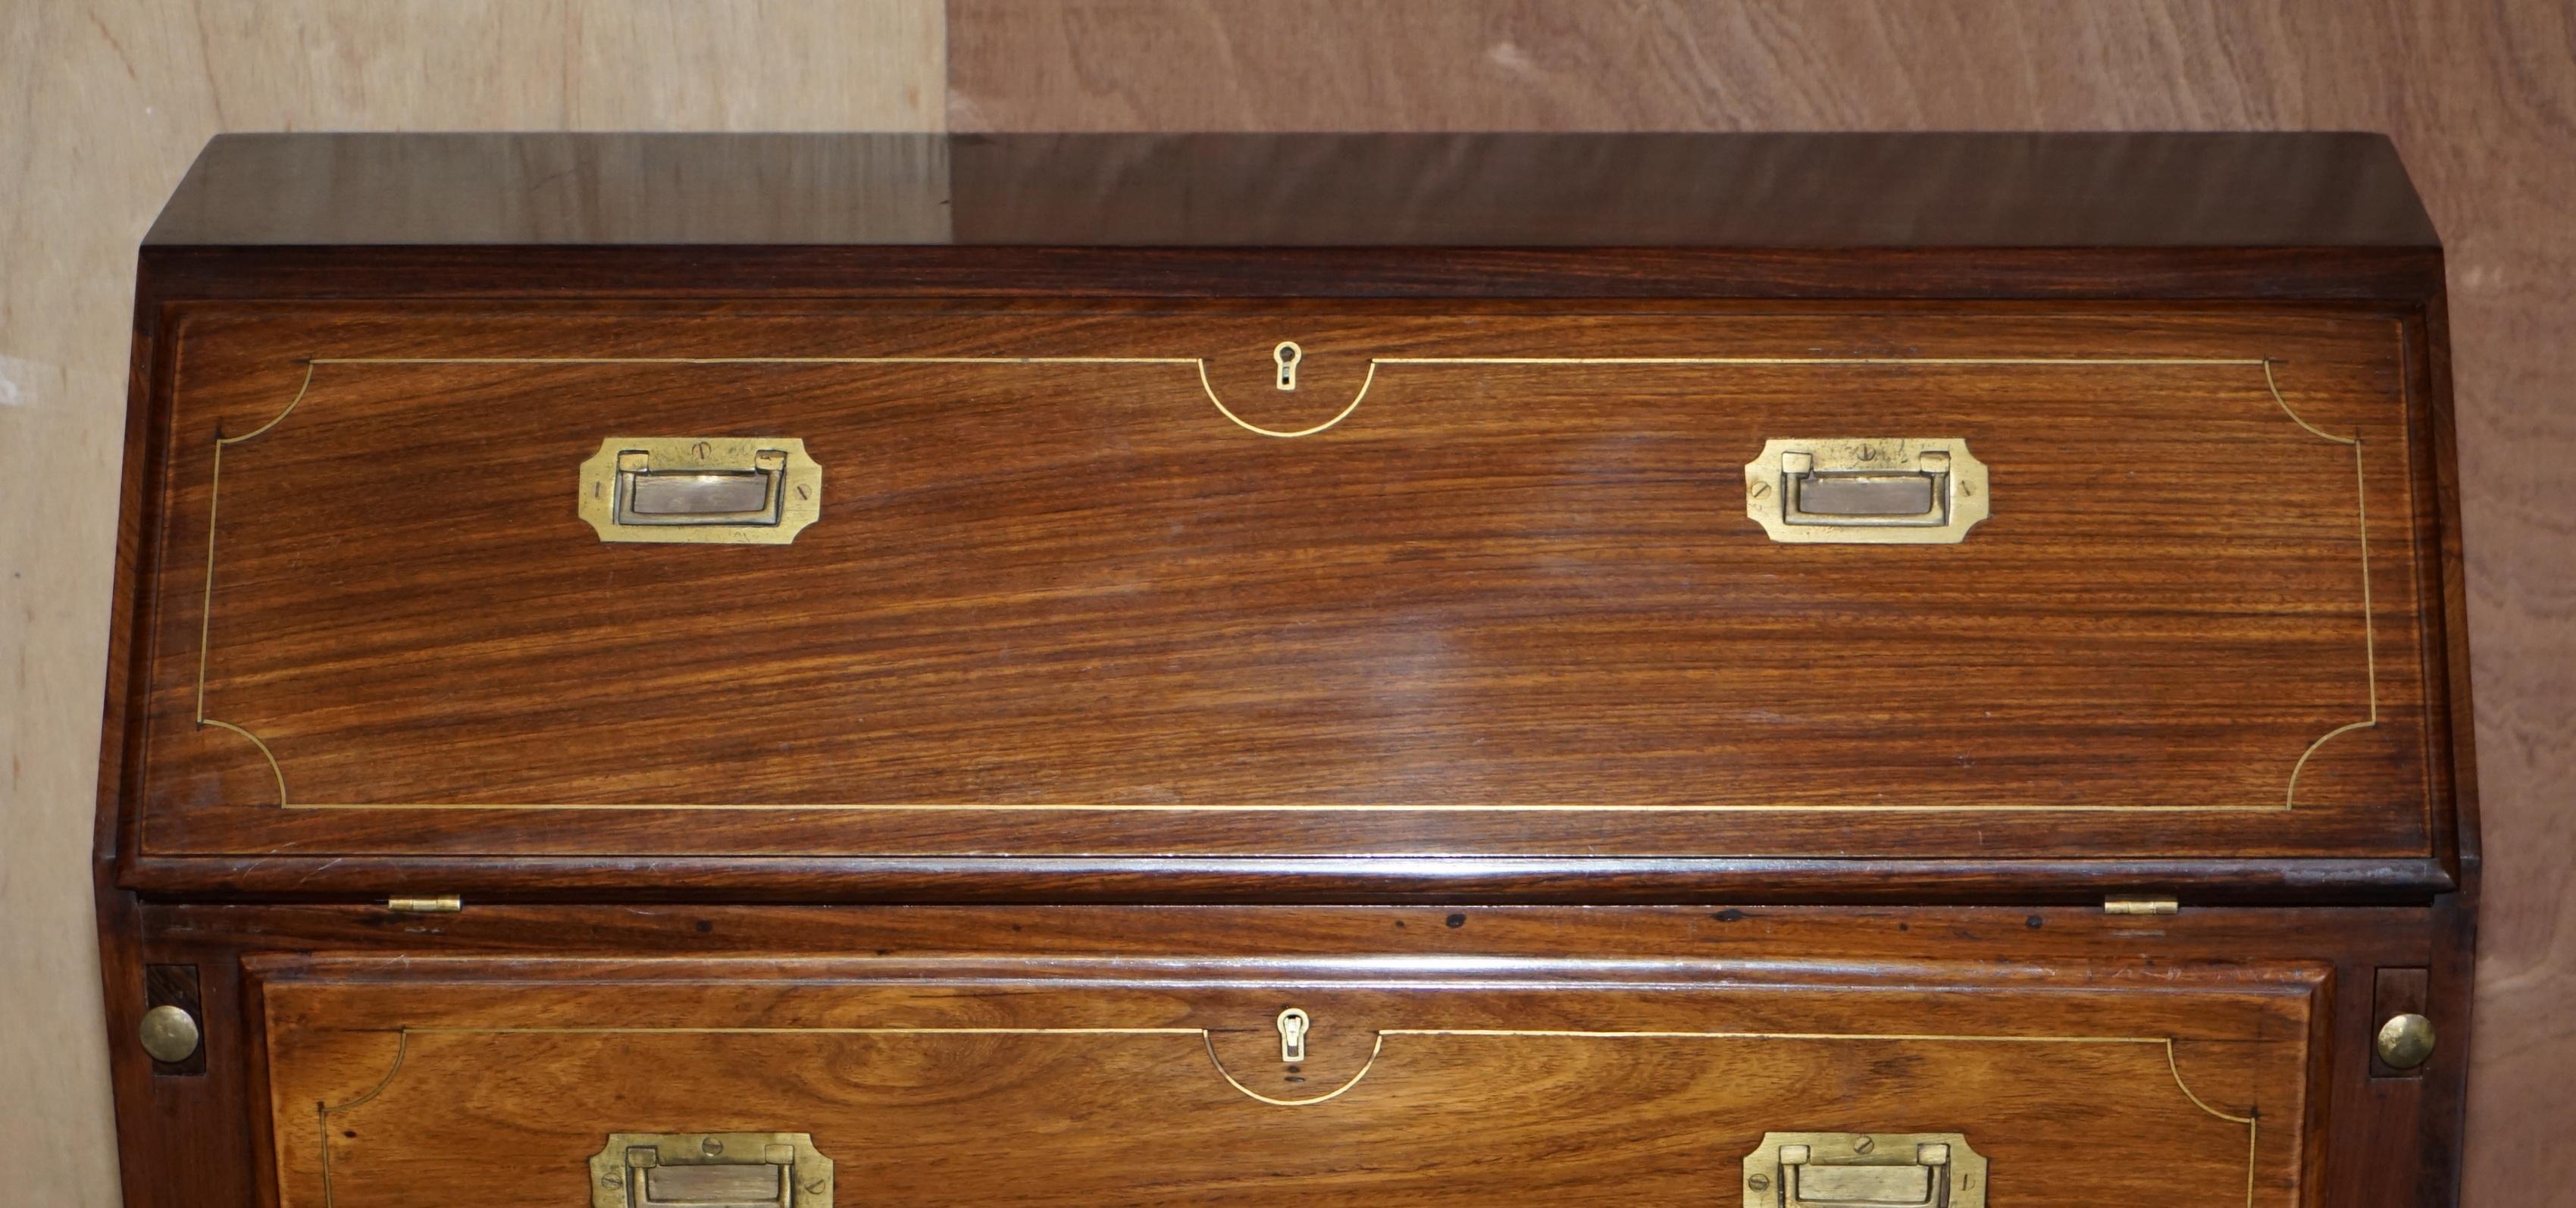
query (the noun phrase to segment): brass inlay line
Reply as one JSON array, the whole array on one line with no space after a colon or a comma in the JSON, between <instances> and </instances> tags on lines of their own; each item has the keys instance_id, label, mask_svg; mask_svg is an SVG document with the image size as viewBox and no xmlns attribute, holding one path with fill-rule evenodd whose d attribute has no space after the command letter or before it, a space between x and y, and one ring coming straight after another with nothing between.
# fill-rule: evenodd
<instances>
[{"instance_id":1,"label":"brass inlay line","mask_svg":"<svg viewBox=\"0 0 2576 1208\"><path fill-rule=\"evenodd\" d=\"M1996 812L2235 813L2276 813L2283 808L2267 804L2215 805L2110 805L2088 804L2049 805L1757 804L1631 804L1531 803L1476 804L1294 803L1227 804L1117 803L982 803L930 802L849 804L701 803L643 804L523 803L296 803L288 808L308 810L472 811L623 810L868 811L1101 811L1194 813L1313 812L1502 813L1589 812L1654 813L1704 813L1789 811L1831 813L1992 813Z\"/></svg>"},{"instance_id":2,"label":"brass inlay line","mask_svg":"<svg viewBox=\"0 0 2576 1208\"><path fill-rule=\"evenodd\" d=\"M217 510L219 502L221 461L225 447L261 436L285 420L307 396L319 363L307 361L307 370L294 397L278 414L250 432L237 437L216 436L210 471L207 520L208 536L201 608L200 654L196 683L194 720L199 729L211 724L249 739L268 764L275 779L281 809L289 804L282 768L263 740L244 727L207 717L205 710L205 685L210 647L211 618L216 562Z\"/></svg>"},{"instance_id":3,"label":"brass inlay line","mask_svg":"<svg viewBox=\"0 0 2576 1208\"><path fill-rule=\"evenodd\" d=\"M399 1031L393 1063L385 1075L373 1088L351 1101L335 1106L317 1100L316 1107L321 1132L320 1165L325 1208L333 1202L331 1150L329 1139L330 1117L336 1112L353 1109L382 1095L403 1068L409 1046L410 1029Z\"/></svg>"},{"instance_id":4,"label":"brass inlay line","mask_svg":"<svg viewBox=\"0 0 2576 1208\"><path fill-rule=\"evenodd\" d=\"M243 727L220 720L201 716L196 719L200 727L214 726L237 734L251 741L271 770L277 788L280 808L332 808L328 806L298 806L289 802L281 766L265 742L254 733Z\"/></svg>"},{"instance_id":5,"label":"brass inlay line","mask_svg":"<svg viewBox=\"0 0 2576 1208\"><path fill-rule=\"evenodd\" d=\"M2248 1151L2245 1201L2248 1208L2252 1208L2256 1194L2259 1147L2259 1120L2250 1119L2246 1122Z\"/></svg>"},{"instance_id":6,"label":"brass inlay line","mask_svg":"<svg viewBox=\"0 0 2576 1208\"><path fill-rule=\"evenodd\" d=\"M1386 1028L1373 1031L1377 1041L1368 1063L1344 1087L1320 1098L1283 1103L1292 1107L1337 1097L1365 1076L1388 1037L1464 1038L1744 1040L2026 1044L2031 1045L2091 1044L2161 1046L2176 1088L2196 1107L2215 1118L2238 1124L2254 1124L2255 1117L2232 1115L2208 1104L2189 1088L2180 1071L2173 1036L2042 1035L1907 1033L1758 1032L1696 1030ZM1211 1061L1228 1082L1256 1099L1263 1098L1233 1081L1212 1048L1215 1028L1179 1027L779 1026L599 1026L463 1027L405 1026L395 1030L399 1038L393 1066L374 1088L354 1100L325 1108L331 1113L352 1109L380 1096L402 1069L411 1035L741 1035L968 1036L1021 1035L1196 1036L1206 1040Z\"/></svg>"},{"instance_id":7,"label":"brass inlay line","mask_svg":"<svg viewBox=\"0 0 2576 1208\"><path fill-rule=\"evenodd\" d=\"M918 1034L955 1035L1201 1035L1209 1029L1189 1027L1051 1027L1043 1028L944 1026L907 1027L903 1026L800 1027L602 1026L520 1027L405 1027L399 1030L407 1035L627 1034L913 1035Z\"/></svg>"},{"instance_id":8,"label":"brass inlay line","mask_svg":"<svg viewBox=\"0 0 2576 1208\"><path fill-rule=\"evenodd\" d=\"M2221 1111L2205 1102L2190 1089L2180 1074L2174 1046L2169 1040L2166 1046L2166 1056L2176 1085L2192 1103L2206 1113L2220 1119L2243 1124L2247 1130L2248 1157L2247 1162L2246 1202L2249 1207L2254 1203L2257 1180L2257 1159L2259 1151L2259 1113L2240 1117Z\"/></svg>"},{"instance_id":9,"label":"brass inlay line","mask_svg":"<svg viewBox=\"0 0 2576 1208\"><path fill-rule=\"evenodd\" d=\"M1196 368L1203 391L1222 416L1247 432L1289 440L1319 434L1340 424L1358 409L1381 365L1586 365L1623 366L1688 365L1773 365L2099 366L2138 365L2265 366L2268 375L2268 360L2239 358L2013 358L1672 356L1664 357L1370 357L1362 383L1350 402L1332 418L1306 428L1290 431L1270 429L1246 421L1222 402L1207 375L1207 357L1032 356L820 356L812 357L477 357L315 358L309 365L525 364L836 365L848 364L925 365L1141 364L1190 364Z\"/></svg>"},{"instance_id":10,"label":"brass inlay line","mask_svg":"<svg viewBox=\"0 0 2576 1208\"><path fill-rule=\"evenodd\" d=\"M703 365L754 364L802 365L882 364L1189 364L1199 359L1183 357L1043 356L835 356L827 357L410 357L388 358L313 358L307 363L316 365L527 364L678 364Z\"/></svg>"},{"instance_id":11,"label":"brass inlay line","mask_svg":"<svg viewBox=\"0 0 2576 1208\"><path fill-rule=\"evenodd\" d=\"M2178 1061L2173 1043L2168 1038L2165 1048L2169 1066L2176 1085L2191 1102L2205 1112L2220 1119L2252 1126L2258 1122L2255 1116L2235 1116L2213 1107L2204 1101L2191 1090L2179 1072Z\"/></svg>"},{"instance_id":12,"label":"brass inlay line","mask_svg":"<svg viewBox=\"0 0 2576 1208\"><path fill-rule=\"evenodd\" d=\"M1349 403L1332 418L1304 429L1289 431L1275 430L1255 425L1241 418L1220 400L1208 378L1206 359L1196 359L1200 384L1210 401L1225 418L1247 431L1267 437L1293 439L1318 434L1337 425L1357 410L1374 380L1381 359L1373 358L1368 362L1363 382Z\"/></svg>"},{"instance_id":13,"label":"brass inlay line","mask_svg":"<svg viewBox=\"0 0 2576 1208\"><path fill-rule=\"evenodd\" d=\"M2329 740L2379 724L2375 631L2361 438L2335 436L2311 425L2290 406L2279 389L2271 358L1789 357L1721 356L1618 357L1372 357L1356 395L1337 415L1305 429L1276 431L1249 423L1226 406L1211 386L1205 357L1097 356L833 356L817 357L324 357L307 359L307 372L288 407L259 427L239 437L217 437L209 488L208 539L197 685L197 723L227 729L250 740L273 772L281 808L412 810L691 810L964 811L1021 810L1140 812L1376 812L1473 813L1546 812L1728 813L1735 812L1948 813L2245 813L2292 811L2303 767ZM1780 804L1602 805L1553 803L1488 805L1331 804L915 803L708 804L559 803L292 803L280 764L263 740L245 727L204 716L216 550L215 518L223 447L251 440L278 426L306 398L319 365L555 365L671 364L676 365L1189 365L1196 368L1204 394L1224 418L1248 432L1290 440L1331 430L1355 413L1382 365L1828 366L1833 365L2029 366L2235 366L2260 368L2272 401L2300 428L2322 439L2354 449L2356 512L2360 534L2368 714L2363 720L2337 726L2311 742L2295 762L2280 805L1946 805Z\"/></svg>"},{"instance_id":14,"label":"brass inlay line","mask_svg":"<svg viewBox=\"0 0 2576 1208\"><path fill-rule=\"evenodd\" d=\"M2236 1115L2217 1109L2194 1093L2180 1073L2175 1038L2168 1036L2034 1036L1920 1033L1828 1033L1673 1030L1486 1029L1394 1028L1376 1029L1369 1056L1358 1071L1337 1088L1312 1098L1284 1099L1264 1095L1242 1084L1226 1069L1214 1046L1215 1029L1176 1027L652 1027L621 1026L488 1027L403 1027L395 1029L398 1039L393 1065L373 1089L341 1105L317 1102L325 1208L332 1206L329 1117L381 1097L403 1068L412 1035L875 1035L908 1036L1066 1035L1199 1036L1214 1072L1229 1086L1250 1099L1272 1106L1307 1107L1335 1100L1356 1088L1375 1067L1389 1037L1608 1040L1644 1039L2058 1045L2094 1044L2162 1047L2173 1084L2189 1103L2210 1117L2246 1127L2248 1143L2246 1205L2253 1205L2257 1186L2258 1114Z\"/></svg>"},{"instance_id":15,"label":"brass inlay line","mask_svg":"<svg viewBox=\"0 0 2576 1208\"><path fill-rule=\"evenodd\" d=\"M2266 363L2262 358L2095 358L2073 357L2034 358L2020 357L1807 357L1699 356L1636 357L1480 357L1383 357L1375 360L1388 364L1449 365L1547 365L1570 364L1613 365L1920 365L1975 366L2006 365L2051 366L2055 365L2088 366L2128 365L2137 366L2254 366Z\"/></svg>"},{"instance_id":16,"label":"brass inlay line","mask_svg":"<svg viewBox=\"0 0 2576 1208\"><path fill-rule=\"evenodd\" d=\"M2366 511L2366 483L2360 434L2341 438L2318 429L2296 413L2281 394L2269 358L2262 362L2265 384L2275 402L2299 427L2324 440L2352 447L2356 478L2356 514L2361 533L2360 554L2362 573L2362 610L2365 632L2365 664L2367 680L2367 717L2335 728L2315 739L2296 760L2284 796L2283 811L2294 809L2298 779L2309 759L2330 740L2355 730L2376 727L2380 718L2376 683L2375 622L2369 559L2369 536Z\"/></svg>"},{"instance_id":17,"label":"brass inlay line","mask_svg":"<svg viewBox=\"0 0 2576 1208\"><path fill-rule=\"evenodd\" d=\"M1389 1030L1380 1030L1375 1034L1370 1053L1360 1069L1339 1087L1318 1096L1296 1099L1280 1099L1256 1092L1239 1081L1226 1069L1214 1046L1212 1030L1201 1033L1210 1063L1220 1077L1231 1087L1248 1098L1273 1106L1296 1107L1316 1105L1338 1098L1358 1085L1374 1067L1383 1050Z\"/></svg>"}]
</instances>

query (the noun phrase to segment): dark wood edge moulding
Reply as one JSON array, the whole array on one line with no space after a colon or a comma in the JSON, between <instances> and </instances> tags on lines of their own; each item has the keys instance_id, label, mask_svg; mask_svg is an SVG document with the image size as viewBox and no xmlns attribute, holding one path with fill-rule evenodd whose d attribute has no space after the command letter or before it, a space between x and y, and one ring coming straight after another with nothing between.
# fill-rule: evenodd
<instances>
[{"instance_id":1,"label":"dark wood edge moulding","mask_svg":"<svg viewBox=\"0 0 2576 1208\"><path fill-rule=\"evenodd\" d=\"M510 859L298 856L138 858L112 868L112 885L156 899L347 902L454 893L476 902L602 902L1247 904L1591 904L1741 902L1788 905L1955 904L2096 904L2111 895L2167 896L2192 905L2367 905L2419 903L2460 889L2460 882L2435 860L2302 859L2105 861L1380 857L1316 858L1190 857L801 858L793 857L514 857Z\"/></svg>"},{"instance_id":2,"label":"dark wood edge moulding","mask_svg":"<svg viewBox=\"0 0 2576 1208\"><path fill-rule=\"evenodd\" d=\"M141 251L139 305L203 300L413 300L819 299L844 297L1389 298L1772 300L2396 302L2420 306L2442 289L2442 252L2434 247L2121 248L2117 247L1692 248L1364 247L1236 248L1180 247L559 245L453 247L390 246L148 247Z\"/></svg>"}]
</instances>

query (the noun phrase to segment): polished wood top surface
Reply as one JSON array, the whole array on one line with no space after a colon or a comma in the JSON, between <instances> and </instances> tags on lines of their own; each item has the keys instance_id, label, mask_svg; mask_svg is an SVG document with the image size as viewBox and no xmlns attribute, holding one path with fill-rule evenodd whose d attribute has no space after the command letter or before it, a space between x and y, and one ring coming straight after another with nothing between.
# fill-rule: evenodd
<instances>
[{"instance_id":1,"label":"polished wood top surface","mask_svg":"<svg viewBox=\"0 0 2576 1208\"><path fill-rule=\"evenodd\" d=\"M2271 247L2430 249L2437 238L2387 138L2359 133L2022 133L2016 134L1590 134L1008 135L842 134L239 134L210 141L147 239L153 247L256 245L883 245L1175 247L2166 248Z\"/></svg>"}]
</instances>

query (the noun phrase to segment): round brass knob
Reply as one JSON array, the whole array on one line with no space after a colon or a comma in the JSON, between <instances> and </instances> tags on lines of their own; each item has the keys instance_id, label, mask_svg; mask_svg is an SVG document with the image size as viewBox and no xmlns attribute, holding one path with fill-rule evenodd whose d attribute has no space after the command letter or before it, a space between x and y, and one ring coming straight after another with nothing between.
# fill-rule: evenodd
<instances>
[{"instance_id":1,"label":"round brass knob","mask_svg":"<svg viewBox=\"0 0 2576 1208\"><path fill-rule=\"evenodd\" d=\"M2407 1013L2393 1016L2384 1022L2377 1032L2375 1048L2380 1060L2389 1067L2404 1070L2421 1066L2429 1057L2436 1046L2436 1033L2432 1022L2424 1015Z\"/></svg>"},{"instance_id":2,"label":"round brass knob","mask_svg":"<svg viewBox=\"0 0 2576 1208\"><path fill-rule=\"evenodd\" d=\"M155 1060L166 1063L177 1063L190 1057L199 1047L201 1036L198 1022L184 1009L172 1004L151 1008L143 1015L138 1031L141 1045Z\"/></svg>"}]
</instances>

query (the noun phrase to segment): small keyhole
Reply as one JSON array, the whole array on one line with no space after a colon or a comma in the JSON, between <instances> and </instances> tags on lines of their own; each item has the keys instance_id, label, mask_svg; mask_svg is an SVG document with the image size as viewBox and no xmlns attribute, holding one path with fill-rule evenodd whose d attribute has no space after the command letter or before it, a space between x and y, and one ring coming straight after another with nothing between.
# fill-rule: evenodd
<instances>
[{"instance_id":1,"label":"small keyhole","mask_svg":"<svg viewBox=\"0 0 2576 1208\"><path fill-rule=\"evenodd\" d=\"M1305 1011L1291 1007L1280 1012L1276 1021L1281 1040L1281 1056L1284 1063L1294 1064L1305 1060L1305 1041L1311 1029L1311 1019Z\"/></svg>"},{"instance_id":2,"label":"small keyhole","mask_svg":"<svg viewBox=\"0 0 2576 1208\"><path fill-rule=\"evenodd\" d=\"M1277 366L1277 388L1282 391L1294 391L1296 387L1296 375L1297 365L1302 355L1302 349L1294 341L1283 341L1274 348L1274 359Z\"/></svg>"}]
</instances>

